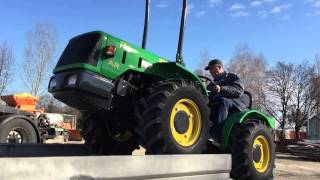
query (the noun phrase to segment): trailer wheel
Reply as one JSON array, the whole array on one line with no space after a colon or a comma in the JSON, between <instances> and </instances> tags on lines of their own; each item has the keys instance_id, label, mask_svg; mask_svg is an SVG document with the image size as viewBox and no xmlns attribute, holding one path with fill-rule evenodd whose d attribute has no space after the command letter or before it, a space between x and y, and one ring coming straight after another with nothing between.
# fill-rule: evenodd
<instances>
[{"instance_id":1,"label":"trailer wheel","mask_svg":"<svg viewBox=\"0 0 320 180\"><path fill-rule=\"evenodd\" d=\"M152 88L149 88L149 92L144 97L140 99L140 104L137 108L136 112L136 116L139 120L139 131L141 136L142 144L146 149L146 153L151 154L188 154L201 153L205 150L208 137L209 127L209 115L208 100L196 86L193 82L181 80L170 80L161 82L156 86Z\"/></svg>"},{"instance_id":2,"label":"trailer wheel","mask_svg":"<svg viewBox=\"0 0 320 180\"><path fill-rule=\"evenodd\" d=\"M234 128L231 135L231 140L229 148L232 154L232 166L231 177L234 179L244 179L265 180L273 178L273 173L275 154L275 145L273 141L272 134L272 129L263 124L261 121L256 121L248 120L248 121Z\"/></svg>"},{"instance_id":3,"label":"trailer wheel","mask_svg":"<svg viewBox=\"0 0 320 180\"><path fill-rule=\"evenodd\" d=\"M133 150L138 149L139 147L137 139L134 134L126 131L112 136L112 132L112 127L108 127L107 122L111 119L107 119L112 117L112 114L104 111L103 112L83 113L81 123L81 135L85 140L85 144L88 148L90 153L97 155L131 155Z\"/></svg>"},{"instance_id":4,"label":"trailer wheel","mask_svg":"<svg viewBox=\"0 0 320 180\"><path fill-rule=\"evenodd\" d=\"M37 135L35 130L33 126L26 120L18 118L8 120L4 119L0 122L0 143L37 143Z\"/></svg>"}]
</instances>

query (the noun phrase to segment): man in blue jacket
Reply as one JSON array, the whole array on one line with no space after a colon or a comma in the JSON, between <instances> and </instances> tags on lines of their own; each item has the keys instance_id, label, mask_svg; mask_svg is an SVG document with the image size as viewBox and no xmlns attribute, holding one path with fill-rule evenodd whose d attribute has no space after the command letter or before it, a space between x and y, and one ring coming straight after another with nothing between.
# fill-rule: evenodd
<instances>
[{"instance_id":1,"label":"man in blue jacket","mask_svg":"<svg viewBox=\"0 0 320 180\"><path fill-rule=\"evenodd\" d=\"M231 110L235 107L240 110L244 110L246 108L244 104L240 99L244 91L243 83L237 75L233 73L229 73L225 71L222 61L218 59L212 59L204 70L208 70L212 76L215 84L209 84L207 88L211 92L209 97L210 101L211 115L211 120L213 124L210 129L210 133L214 141L219 142L220 136L224 122L227 118Z\"/></svg>"}]
</instances>

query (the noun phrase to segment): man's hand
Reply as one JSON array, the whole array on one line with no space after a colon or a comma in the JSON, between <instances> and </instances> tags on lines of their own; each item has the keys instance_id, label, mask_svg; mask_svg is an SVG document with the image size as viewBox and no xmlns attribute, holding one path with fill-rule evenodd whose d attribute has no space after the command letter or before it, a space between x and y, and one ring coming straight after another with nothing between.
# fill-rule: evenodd
<instances>
[{"instance_id":1,"label":"man's hand","mask_svg":"<svg viewBox=\"0 0 320 180\"><path fill-rule=\"evenodd\" d=\"M213 92L215 93L219 93L221 91L221 87L219 85L215 85L214 87L213 85Z\"/></svg>"}]
</instances>

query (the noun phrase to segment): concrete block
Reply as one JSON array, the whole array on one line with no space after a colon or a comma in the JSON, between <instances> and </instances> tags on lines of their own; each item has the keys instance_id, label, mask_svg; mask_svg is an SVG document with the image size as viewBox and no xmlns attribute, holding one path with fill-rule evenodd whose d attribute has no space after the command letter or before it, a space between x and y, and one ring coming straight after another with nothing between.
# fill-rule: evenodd
<instances>
[{"instance_id":1,"label":"concrete block","mask_svg":"<svg viewBox=\"0 0 320 180\"><path fill-rule=\"evenodd\" d=\"M104 179L177 179L175 180L186 179L202 180L211 179L229 179L229 173L231 169L231 156L222 154L214 155L202 154L204 155L158 155L136 156L96 156L52 157L22 158L0 158L0 167L1 171L0 175L0 179L22 179L26 180L43 179L62 180L67 179L75 180Z\"/></svg>"}]
</instances>

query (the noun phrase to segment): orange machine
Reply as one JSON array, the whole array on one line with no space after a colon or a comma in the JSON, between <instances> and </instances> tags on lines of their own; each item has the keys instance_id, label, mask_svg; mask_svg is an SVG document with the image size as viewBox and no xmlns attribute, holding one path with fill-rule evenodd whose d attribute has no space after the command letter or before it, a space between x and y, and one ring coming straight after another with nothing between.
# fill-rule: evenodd
<instances>
[{"instance_id":1,"label":"orange machine","mask_svg":"<svg viewBox=\"0 0 320 180\"><path fill-rule=\"evenodd\" d=\"M29 93L21 93L19 94L15 94L3 96L1 96L1 99L6 102L9 106L14 107L23 111L31 112L32 113L41 112L41 114L44 110L43 109L39 110L36 110L36 105L39 99L39 97L35 97L33 96Z\"/></svg>"},{"instance_id":2,"label":"orange machine","mask_svg":"<svg viewBox=\"0 0 320 180\"><path fill-rule=\"evenodd\" d=\"M32 96L30 93L22 93L18 94L15 94L3 96L1 96L1 100L5 101L8 106L14 107L20 110L32 113L34 114L39 113L44 113L44 109L37 110L36 107L38 100L39 102L39 97ZM76 120L75 116L69 115L63 115L64 117L64 122L57 124L60 127L69 132L69 140L74 140L78 141L82 139L79 130L76 129Z\"/></svg>"}]
</instances>

